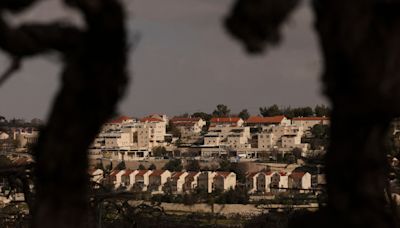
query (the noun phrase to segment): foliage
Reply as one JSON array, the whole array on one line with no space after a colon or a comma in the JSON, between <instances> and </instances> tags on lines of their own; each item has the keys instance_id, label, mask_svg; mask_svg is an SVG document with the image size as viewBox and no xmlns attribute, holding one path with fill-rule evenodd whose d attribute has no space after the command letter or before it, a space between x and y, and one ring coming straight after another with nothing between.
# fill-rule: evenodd
<instances>
[{"instance_id":1,"label":"foliage","mask_svg":"<svg viewBox=\"0 0 400 228\"><path fill-rule=\"evenodd\" d=\"M244 188L238 188L234 189L230 189L227 191L222 193L217 197L215 202L221 204L247 204L249 201L249 196L246 189Z\"/></svg>"},{"instance_id":2,"label":"foliage","mask_svg":"<svg viewBox=\"0 0 400 228\"><path fill-rule=\"evenodd\" d=\"M196 118L200 118L206 121L210 121L210 120L212 117L213 116L204 112L196 112L192 114L192 117Z\"/></svg>"},{"instance_id":3,"label":"foliage","mask_svg":"<svg viewBox=\"0 0 400 228\"><path fill-rule=\"evenodd\" d=\"M0 155L0 167L7 167L12 165L12 163L10 159L9 159L5 156L4 155Z\"/></svg>"},{"instance_id":4,"label":"foliage","mask_svg":"<svg viewBox=\"0 0 400 228\"><path fill-rule=\"evenodd\" d=\"M157 169L155 165L155 164L152 163L149 167L148 169L151 170L156 170Z\"/></svg>"},{"instance_id":5,"label":"foliage","mask_svg":"<svg viewBox=\"0 0 400 228\"><path fill-rule=\"evenodd\" d=\"M183 167L182 162L180 159L174 159L170 160L165 164L163 168L164 170L168 170L172 172L178 172L182 171Z\"/></svg>"},{"instance_id":6,"label":"foliage","mask_svg":"<svg viewBox=\"0 0 400 228\"><path fill-rule=\"evenodd\" d=\"M125 161L121 161L116 167L117 170L122 170L126 169Z\"/></svg>"},{"instance_id":7,"label":"foliage","mask_svg":"<svg viewBox=\"0 0 400 228\"><path fill-rule=\"evenodd\" d=\"M230 112L230 110L226 105L222 104L218 104L215 110L213 111L212 116L217 117L225 117L229 116Z\"/></svg>"},{"instance_id":8,"label":"foliage","mask_svg":"<svg viewBox=\"0 0 400 228\"><path fill-rule=\"evenodd\" d=\"M168 153L165 147L161 146L157 146L159 147L154 147L152 150L152 155L155 157L163 157L167 155Z\"/></svg>"},{"instance_id":9,"label":"foliage","mask_svg":"<svg viewBox=\"0 0 400 228\"><path fill-rule=\"evenodd\" d=\"M229 160L223 159L219 162L219 166L218 171L230 171L231 167L231 162Z\"/></svg>"},{"instance_id":10,"label":"foliage","mask_svg":"<svg viewBox=\"0 0 400 228\"><path fill-rule=\"evenodd\" d=\"M238 115L238 117L239 117L244 120L247 120L250 116L250 114L247 109L243 109Z\"/></svg>"},{"instance_id":11,"label":"foliage","mask_svg":"<svg viewBox=\"0 0 400 228\"><path fill-rule=\"evenodd\" d=\"M329 138L330 128L328 125L317 124L311 128L311 132L314 137L318 139L325 139Z\"/></svg>"},{"instance_id":12,"label":"foliage","mask_svg":"<svg viewBox=\"0 0 400 228\"><path fill-rule=\"evenodd\" d=\"M330 116L331 110L329 107L322 104L323 105L316 105L315 109L314 107L314 112L316 116L321 117L326 116Z\"/></svg>"},{"instance_id":13,"label":"foliage","mask_svg":"<svg viewBox=\"0 0 400 228\"><path fill-rule=\"evenodd\" d=\"M199 161L195 160L188 160L187 163L186 167L185 167L187 171L196 171L196 172L200 171L201 168L200 167Z\"/></svg>"},{"instance_id":14,"label":"foliage","mask_svg":"<svg viewBox=\"0 0 400 228\"><path fill-rule=\"evenodd\" d=\"M142 164L141 163L138 167L139 170L145 170L146 169L144 165Z\"/></svg>"},{"instance_id":15,"label":"foliage","mask_svg":"<svg viewBox=\"0 0 400 228\"><path fill-rule=\"evenodd\" d=\"M261 107L259 108L260 112L260 113L263 117L267 117L281 115L283 114L281 109L278 107L279 106L275 104L269 107Z\"/></svg>"}]
</instances>

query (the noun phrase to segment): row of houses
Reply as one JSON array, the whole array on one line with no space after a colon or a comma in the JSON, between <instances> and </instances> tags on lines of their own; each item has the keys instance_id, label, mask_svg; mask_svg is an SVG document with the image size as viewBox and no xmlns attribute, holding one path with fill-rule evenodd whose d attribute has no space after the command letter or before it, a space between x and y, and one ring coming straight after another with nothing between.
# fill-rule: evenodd
<instances>
[{"instance_id":1,"label":"row of houses","mask_svg":"<svg viewBox=\"0 0 400 228\"><path fill-rule=\"evenodd\" d=\"M260 172L256 172L250 173L246 176L246 186L250 194L251 193L271 193L284 192L288 190L299 192L306 192L312 189L312 185L311 174L307 172L294 172L290 173L282 172L269 172L264 171Z\"/></svg>"},{"instance_id":2,"label":"row of houses","mask_svg":"<svg viewBox=\"0 0 400 228\"><path fill-rule=\"evenodd\" d=\"M171 172L167 170L114 170L109 175L105 175L102 169L88 171L92 181L109 185L116 189L124 189L130 191L148 191L154 194L161 194L167 192L178 193L190 192L198 188L203 189L210 193L216 190L222 191L226 191L230 189L235 189L237 184L236 174L232 172L207 171L197 172ZM311 173L305 172L294 172L290 173L282 172L270 172L262 171L260 172L249 173L246 177L246 187L249 193L274 193L283 192L290 190L300 192L306 192L312 189Z\"/></svg>"},{"instance_id":3,"label":"row of houses","mask_svg":"<svg viewBox=\"0 0 400 228\"><path fill-rule=\"evenodd\" d=\"M236 185L236 174L232 172L213 172L209 171L199 172L171 172L167 170L114 170L109 175L105 175L102 169L88 171L92 181L109 185L116 189L123 189L135 191L148 191L157 194L168 192L177 193L189 192L194 190L197 188L203 189L210 193L215 190L224 191L231 189L235 189Z\"/></svg>"}]
</instances>

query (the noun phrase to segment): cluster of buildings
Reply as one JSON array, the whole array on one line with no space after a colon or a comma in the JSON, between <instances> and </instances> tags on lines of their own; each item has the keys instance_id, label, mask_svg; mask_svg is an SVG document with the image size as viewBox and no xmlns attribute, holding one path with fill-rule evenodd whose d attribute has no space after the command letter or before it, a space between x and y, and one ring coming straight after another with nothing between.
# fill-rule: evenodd
<instances>
[{"instance_id":1,"label":"cluster of buildings","mask_svg":"<svg viewBox=\"0 0 400 228\"><path fill-rule=\"evenodd\" d=\"M299 192L306 192L312 188L312 177L310 173L306 172L294 172L290 173L282 172L270 172L263 171L261 172L257 172L249 173L246 177L246 186L250 194L258 192L263 193L275 193L287 191L287 190Z\"/></svg>"},{"instance_id":2,"label":"cluster of buildings","mask_svg":"<svg viewBox=\"0 0 400 228\"><path fill-rule=\"evenodd\" d=\"M288 152L298 147L305 154L309 148L309 144L302 142L302 138L310 134L310 129L317 124L329 125L330 120L326 117L301 117L289 119L284 116L265 117L253 116L246 120L237 117L213 118L208 122L200 118L182 117L175 117L170 119L165 115L156 114L140 119L136 119L123 116L110 121L106 123L91 147L90 151L92 156L104 157L119 160L138 160L153 156L152 152L155 147L163 147L168 151L178 151L182 153L188 152L197 154L203 157L236 156L240 157L253 158L259 157L259 154L275 150ZM168 126L178 130L181 134L177 135L167 131Z\"/></svg>"},{"instance_id":3,"label":"cluster of buildings","mask_svg":"<svg viewBox=\"0 0 400 228\"><path fill-rule=\"evenodd\" d=\"M178 193L190 192L198 188L206 190L209 193L216 190L222 191L226 191L230 189L235 189L236 185L236 174L232 172L213 172L209 171L197 172L188 172L184 171L180 172L171 172L167 170L113 170L110 174L105 176L103 170L98 169L89 171L89 174L93 182L101 183L112 187L116 189L124 189L130 191L148 191L154 194L159 194L167 192L175 193L180 194Z\"/></svg>"},{"instance_id":4,"label":"cluster of buildings","mask_svg":"<svg viewBox=\"0 0 400 228\"><path fill-rule=\"evenodd\" d=\"M130 191L147 191L156 194L161 194L168 192L178 194L187 192L191 192L198 188L203 189L209 193L216 191L225 191L236 188L237 183L236 174L233 172L206 171L198 172L171 172L167 170L114 170L109 175L105 175L102 169L90 170L89 174L93 182L101 183L105 185L111 186L115 189L122 189ZM282 172L271 172L261 171L247 174L246 179L246 188L250 194L259 193L274 193L290 191L301 192L306 192L312 190L312 177L310 173L306 172L294 172L290 173Z\"/></svg>"},{"instance_id":5,"label":"cluster of buildings","mask_svg":"<svg viewBox=\"0 0 400 228\"><path fill-rule=\"evenodd\" d=\"M38 140L39 135L39 131L35 128L31 127L24 127L16 128L12 127L8 132L4 132L0 131L0 142L5 141L14 140L15 143L16 141L16 145L17 149L22 149L27 147L30 145L35 144Z\"/></svg>"}]
</instances>

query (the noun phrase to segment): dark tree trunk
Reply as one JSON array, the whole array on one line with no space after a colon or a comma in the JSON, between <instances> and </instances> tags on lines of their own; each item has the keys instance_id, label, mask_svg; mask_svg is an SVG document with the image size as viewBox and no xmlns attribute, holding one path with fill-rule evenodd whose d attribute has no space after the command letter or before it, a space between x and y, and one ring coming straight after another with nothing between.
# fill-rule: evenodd
<instances>
[{"instance_id":1,"label":"dark tree trunk","mask_svg":"<svg viewBox=\"0 0 400 228\"><path fill-rule=\"evenodd\" d=\"M324 69L323 80L326 94L332 102L333 109L332 114L331 143L327 155L328 207L319 213L319 217L303 220L302 225L309 225L333 227L398 227L396 211L392 209L388 185L388 166L386 158L385 138L391 119L400 115L400 46L400 0L314 0L313 4L316 15L316 27L320 40L324 61ZM291 12L293 0L238 0L230 17L227 21L228 29L248 46L261 36L256 34L272 33L283 22L281 17L274 21L271 12L282 12L282 5L286 5L286 13ZM242 31L245 26L256 30L246 36L238 36L236 30ZM264 9L253 8L256 6L269 5L276 8ZM259 44L265 45L271 40L264 38ZM263 22L267 27L254 26ZM241 12L247 11L247 17L243 17ZM245 3L254 7L244 7ZM254 20L247 20L248 16ZM236 20L240 22L228 23Z\"/></svg>"},{"instance_id":2,"label":"dark tree trunk","mask_svg":"<svg viewBox=\"0 0 400 228\"><path fill-rule=\"evenodd\" d=\"M88 166L87 149L106 120L110 118L115 111L116 105L123 94L127 81L125 69L127 52L126 37L123 8L117 0L64 0L68 5L76 8L82 13L86 23L86 29L82 30L63 24L56 23L36 25L32 24L24 25L18 28L12 28L0 17L0 47L14 57L16 64L25 57L32 56L51 51L57 51L63 55L65 65L62 75L61 89L56 98L46 126L42 129L38 144L35 149L35 156L36 160L35 175L36 198L33 210L33 227L57 228L66 227L89 227L95 224L91 219L89 208L88 190L89 184L87 170ZM35 0L8 0L0 3L0 10L21 11ZM15 69L14 65L3 75L5 80Z\"/></svg>"},{"instance_id":3,"label":"dark tree trunk","mask_svg":"<svg viewBox=\"0 0 400 228\"><path fill-rule=\"evenodd\" d=\"M55 100L48 123L41 133L36 151L37 203L34 216L34 227L87 227L95 223L89 219L88 204L88 189L89 185L87 171L88 166L87 149L95 137L103 123L115 112L116 105L123 93L127 80L125 69L126 57L126 47L124 21L124 16L122 8L115 0L99 0L91 9L84 6L78 5L85 14L88 30L83 32L83 41L73 54L66 57L66 66L63 73L63 81L61 90Z\"/></svg>"}]
</instances>

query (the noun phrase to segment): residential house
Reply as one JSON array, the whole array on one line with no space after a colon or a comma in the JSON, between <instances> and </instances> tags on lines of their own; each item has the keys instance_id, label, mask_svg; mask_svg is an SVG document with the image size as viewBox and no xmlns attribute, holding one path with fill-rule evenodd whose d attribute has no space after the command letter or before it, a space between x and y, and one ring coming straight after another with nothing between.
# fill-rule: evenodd
<instances>
[{"instance_id":1,"label":"residential house","mask_svg":"<svg viewBox=\"0 0 400 228\"><path fill-rule=\"evenodd\" d=\"M288 119L284 116L282 115L278 115L280 116L265 117L257 116L253 116L249 117L245 122L245 125L250 127L255 128L272 125L290 125L291 123L290 119Z\"/></svg>"},{"instance_id":2,"label":"residential house","mask_svg":"<svg viewBox=\"0 0 400 228\"><path fill-rule=\"evenodd\" d=\"M89 176L91 181L97 183L101 183L102 179L104 178L104 174L103 170L99 169L91 169L93 170L89 170Z\"/></svg>"},{"instance_id":3,"label":"residential house","mask_svg":"<svg viewBox=\"0 0 400 228\"><path fill-rule=\"evenodd\" d=\"M167 170L154 170L149 176L149 185L148 190L155 193L162 193L164 184L168 181L169 178L171 178L171 172Z\"/></svg>"},{"instance_id":4,"label":"residential house","mask_svg":"<svg viewBox=\"0 0 400 228\"><path fill-rule=\"evenodd\" d=\"M138 170L138 172L133 175L134 179L134 183L132 187L134 191L146 191L148 190L149 182L149 178L150 174L154 171L150 170Z\"/></svg>"},{"instance_id":5,"label":"residential house","mask_svg":"<svg viewBox=\"0 0 400 228\"><path fill-rule=\"evenodd\" d=\"M170 123L174 125L175 127L179 129L182 138L186 138L198 135L201 133L203 126L205 126L207 122L200 118L191 118L175 117L170 120Z\"/></svg>"},{"instance_id":6,"label":"residential house","mask_svg":"<svg viewBox=\"0 0 400 228\"><path fill-rule=\"evenodd\" d=\"M288 173L282 171L280 172L275 172L271 177L271 182L270 186L271 192L275 192L273 193L280 192L285 192L288 187Z\"/></svg>"},{"instance_id":7,"label":"residential house","mask_svg":"<svg viewBox=\"0 0 400 228\"><path fill-rule=\"evenodd\" d=\"M135 182L135 175L140 171L136 170L131 170L127 169L123 175L121 177L121 186L124 187L129 190L133 185Z\"/></svg>"},{"instance_id":8,"label":"residential house","mask_svg":"<svg viewBox=\"0 0 400 228\"><path fill-rule=\"evenodd\" d=\"M244 120L238 117L215 117L210 120L210 128L211 130L216 128L227 127L239 127L243 126Z\"/></svg>"},{"instance_id":9,"label":"residential house","mask_svg":"<svg viewBox=\"0 0 400 228\"><path fill-rule=\"evenodd\" d=\"M236 174L232 172L216 172L214 177L213 180L213 189L215 190L226 191L230 189L235 189L236 185Z\"/></svg>"},{"instance_id":10,"label":"residential house","mask_svg":"<svg viewBox=\"0 0 400 228\"><path fill-rule=\"evenodd\" d=\"M169 191L176 193L182 193L184 190L184 186L186 178L189 174L188 172L174 172L168 182L169 183L164 185L170 188ZM165 193L165 190L164 191Z\"/></svg>"},{"instance_id":11,"label":"residential house","mask_svg":"<svg viewBox=\"0 0 400 228\"><path fill-rule=\"evenodd\" d=\"M216 174L215 172L207 171L202 171L198 177L198 188L206 190L209 193L211 193L213 189L213 181Z\"/></svg>"},{"instance_id":12,"label":"residential house","mask_svg":"<svg viewBox=\"0 0 400 228\"><path fill-rule=\"evenodd\" d=\"M293 191L297 191L304 192L306 191L304 190L311 189L312 185L311 180L311 174L307 172L294 172L289 175L288 184L289 189L293 189Z\"/></svg>"},{"instance_id":13,"label":"residential house","mask_svg":"<svg viewBox=\"0 0 400 228\"><path fill-rule=\"evenodd\" d=\"M273 172L269 172L263 171L261 173L260 171L258 175L256 175L256 191L259 192L271 192L271 179L274 173Z\"/></svg>"},{"instance_id":14,"label":"residential house","mask_svg":"<svg viewBox=\"0 0 400 228\"><path fill-rule=\"evenodd\" d=\"M115 187L113 188L119 188L121 185L122 178L121 180L122 175L125 173L125 170L114 170L110 173L109 178L109 184L111 184Z\"/></svg>"},{"instance_id":15,"label":"residential house","mask_svg":"<svg viewBox=\"0 0 400 228\"><path fill-rule=\"evenodd\" d=\"M200 172L198 172L190 171L186 177L185 176L185 181L183 186L183 190L184 192L188 192L192 191L198 187L198 178L200 174Z\"/></svg>"}]
</instances>

